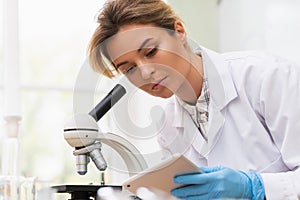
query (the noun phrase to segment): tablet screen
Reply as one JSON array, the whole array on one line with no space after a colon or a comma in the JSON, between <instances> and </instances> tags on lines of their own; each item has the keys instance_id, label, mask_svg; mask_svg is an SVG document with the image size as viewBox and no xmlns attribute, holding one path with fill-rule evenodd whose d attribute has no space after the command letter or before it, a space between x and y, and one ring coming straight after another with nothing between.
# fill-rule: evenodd
<instances>
[{"instance_id":1,"label":"tablet screen","mask_svg":"<svg viewBox=\"0 0 300 200\"><path fill-rule=\"evenodd\" d=\"M148 169L136 175L131 177L123 183L123 189L126 189L135 194L136 194L138 188L145 187L153 191L158 191L156 190L162 191L169 195L171 190L176 187L180 186L179 184L175 184L173 180L175 175L190 173L198 173L202 171L194 164L182 155L177 154L172 157L155 166Z\"/></svg>"}]
</instances>

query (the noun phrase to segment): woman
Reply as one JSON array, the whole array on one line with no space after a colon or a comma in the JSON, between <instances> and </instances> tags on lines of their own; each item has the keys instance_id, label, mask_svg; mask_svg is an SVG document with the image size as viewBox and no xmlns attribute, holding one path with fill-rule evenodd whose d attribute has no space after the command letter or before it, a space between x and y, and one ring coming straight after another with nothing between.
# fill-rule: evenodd
<instances>
[{"instance_id":1,"label":"woman","mask_svg":"<svg viewBox=\"0 0 300 200\"><path fill-rule=\"evenodd\" d=\"M205 199L228 198L263 199L296 199L300 194L300 150L299 146L300 136L300 103L300 73L299 68L283 59L257 52L240 52L219 54L200 46L196 49L191 49L188 44L186 31L181 21L167 4L160 0L115 0L108 1L99 15L98 20L99 25L92 37L89 47L89 59L93 69L109 77L123 74L138 88L154 96L165 98L172 97L166 109L167 121L162 128L158 141L162 147L174 153L182 153L206 172L201 174L183 175L174 177L174 182L186 185L173 189L171 194L181 199Z\"/></svg>"}]
</instances>

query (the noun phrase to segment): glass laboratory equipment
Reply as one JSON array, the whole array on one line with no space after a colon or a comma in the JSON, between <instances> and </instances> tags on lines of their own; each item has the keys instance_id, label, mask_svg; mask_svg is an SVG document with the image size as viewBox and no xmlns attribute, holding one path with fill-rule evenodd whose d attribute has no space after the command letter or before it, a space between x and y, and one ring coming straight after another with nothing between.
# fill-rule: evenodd
<instances>
[{"instance_id":1,"label":"glass laboratory equipment","mask_svg":"<svg viewBox=\"0 0 300 200\"><path fill-rule=\"evenodd\" d=\"M18 116L8 116L4 118L6 122L5 127L5 132L4 137L2 143L2 162L1 183L0 192L2 196L3 200L19 200L20 198L20 159L20 149L19 126L19 121L22 119Z\"/></svg>"}]
</instances>

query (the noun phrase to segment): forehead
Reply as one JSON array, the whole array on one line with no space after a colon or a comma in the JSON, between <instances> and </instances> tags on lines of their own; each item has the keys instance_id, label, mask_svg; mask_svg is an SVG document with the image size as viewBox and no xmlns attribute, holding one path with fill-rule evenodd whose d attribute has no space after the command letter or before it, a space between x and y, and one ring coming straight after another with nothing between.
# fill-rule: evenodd
<instances>
[{"instance_id":1,"label":"forehead","mask_svg":"<svg viewBox=\"0 0 300 200\"><path fill-rule=\"evenodd\" d=\"M136 51L140 48L144 41L152 37L152 41L155 40L161 39L167 32L165 29L149 25L127 25L122 27L121 28L117 34L107 40L106 45L107 51L110 56L112 60L114 60L125 54L129 52Z\"/></svg>"}]
</instances>

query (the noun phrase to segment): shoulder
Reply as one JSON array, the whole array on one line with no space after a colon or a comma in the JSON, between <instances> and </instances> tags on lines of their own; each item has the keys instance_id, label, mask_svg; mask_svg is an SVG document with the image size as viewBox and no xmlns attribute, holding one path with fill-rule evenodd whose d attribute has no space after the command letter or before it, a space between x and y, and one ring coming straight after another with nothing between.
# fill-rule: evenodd
<instances>
[{"instance_id":1,"label":"shoulder","mask_svg":"<svg viewBox=\"0 0 300 200\"><path fill-rule=\"evenodd\" d=\"M221 54L226 62L227 67L236 90L239 96L243 96L247 98L252 104L259 105L262 100L266 98L269 99L270 93L274 93L274 91L278 91L282 94L286 93L285 90L289 91L293 88L290 87L298 88L299 83L300 71L300 67L293 63L279 56L263 52L255 51L248 51L244 52L234 52Z\"/></svg>"},{"instance_id":2,"label":"shoulder","mask_svg":"<svg viewBox=\"0 0 300 200\"><path fill-rule=\"evenodd\" d=\"M244 51L240 52L230 52L221 54L224 60L230 64L228 65L230 69L239 68L241 69L246 68L256 69L260 71L260 73L262 72L266 72L276 70L276 69L285 68L289 66L296 66L296 64L282 57L267 52L259 51Z\"/></svg>"},{"instance_id":3,"label":"shoulder","mask_svg":"<svg viewBox=\"0 0 300 200\"><path fill-rule=\"evenodd\" d=\"M221 54L224 59L227 63L228 69L230 72L234 81L244 83L244 84L256 82L260 83L264 81L266 78L271 77L276 73L281 73L283 76L288 75L284 71L291 70L299 73L300 67L293 63L279 56L264 52L256 51L245 51L243 52L233 52Z\"/></svg>"}]
</instances>

